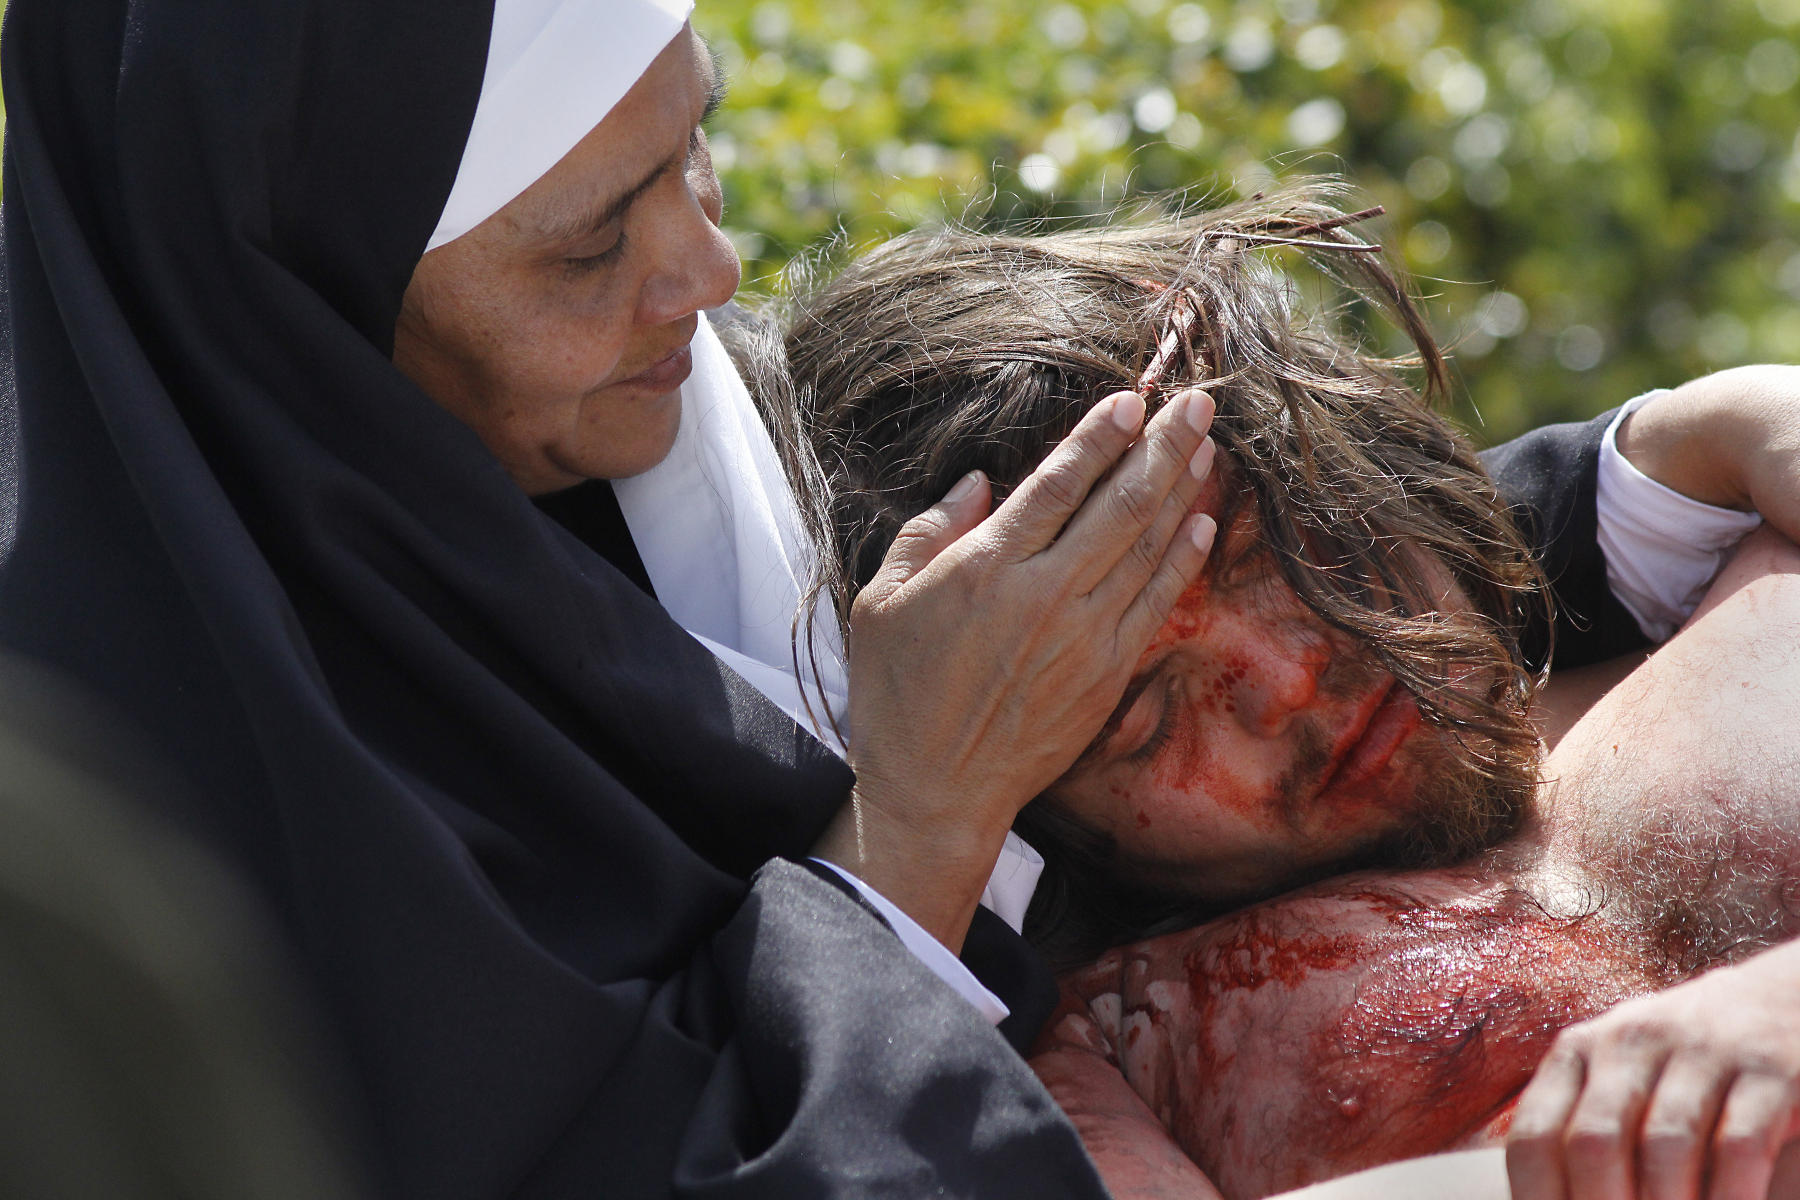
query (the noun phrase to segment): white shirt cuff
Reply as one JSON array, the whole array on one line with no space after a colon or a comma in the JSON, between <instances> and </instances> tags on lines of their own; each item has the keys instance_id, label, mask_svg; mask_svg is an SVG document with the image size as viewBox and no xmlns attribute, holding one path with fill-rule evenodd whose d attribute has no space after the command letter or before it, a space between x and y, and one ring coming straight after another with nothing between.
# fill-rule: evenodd
<instances>
[{"instance_id":1,"label":"white shirt cuff","mask_svg":"<svg viewBox=\"0 0 1800 1200\"><path fill-rule=\"evenodd\" d=\"M823 859L812 859L827 866L852 885L890 924L904 946L945 983L970 1003L991 1023L996 1025L1010 1015L1010 1009L996 996L978 981L964 964L940 942L878 892L842 867Z\"/></svg>"},{"instance_id":2,"label":"white shirt cuff","mask_svg":"<svg viewBox=\"0 0 1800 1200\"><path fill-rule=\"evenodd\" d=\"M1636 620L1646 637L1659 642L1668 639L1695 609L1729 550L1761 523L1761 515L1713 506L1694 500L1644 475L1617 449L1617 432L1626 417L1665 390L1656 390L1627 401L1606 430L1600 450L1596 496L1598 524L1597 539L1606 561L1608 581L1614 595Z\"/></svg>"},{"instance_id":3,"label":"white shirt cuff","mask_svg":"<svg viewBox=\"0 0 1800 1200\"><path fill-rule=\"evenodd\" d=\"M1008 831L994 870L979 902L1002 918L1015 932L1021 932L1025 914L1045 866L1045 861L1032 847L1015 833Z\"/></svg>"}]
</instances>

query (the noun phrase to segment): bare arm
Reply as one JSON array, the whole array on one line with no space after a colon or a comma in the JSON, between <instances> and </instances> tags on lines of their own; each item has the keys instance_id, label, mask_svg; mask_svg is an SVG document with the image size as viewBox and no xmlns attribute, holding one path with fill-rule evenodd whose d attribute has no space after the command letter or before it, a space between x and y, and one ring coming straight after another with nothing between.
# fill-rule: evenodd
<instances>
[{"instance_id":1,"label":"bare arm","mask_svg":"<svg viewBox=\"0 0 1800 1200\"><path fill-rule=\"evenodd\" d=\"M1633 465L1653 479L1696 500L1717 506L1761 513L1770 525L1791 539L1800 540L1800 366L1760 365L1730 369L1694 380L1650 401L1629 417L1619 431L1618 448Z\"/></svg>"},{"instance_id":2,"label":"bare arm","mask_svg":"<svg viewBox=\"0 0 1800 1200\"><path fill-rule=\"evenodd\" d=\"M1538 690L1532 701L1531 716L1547 749L1553 751L1568 731L1603 696L1646 660L1647 650L1592 664L1553 672L1546 684Z\"/></svg>"},{"instance_id":3,"label":"bare arm","mask_svg":"<svg viewBox=\"0 0 1800 1200\"><path fill-rule=\"evenodd\" d=\"M1632 1001L1562 1033L1519 1103L1507 1146L1514 1193L1532 1200L1756 1200L1794 1196L1800 1159L1800 942L1787 942L1658 994ZM1752 855L1789 884L1799 875L1800 754L1792 733L1800 705L1800 549L1768 529L1747 539L1685 631L1595 708L1592 720L1572 731L1549 764L1551 774L1599 773L1611 794L1660 813L1652 829L1666 832L1697 816L1697 829L1714 829L1753 882ZM1679 894L1717 870L1716 854L1677 855L1658 868ZM1787 930L1793 932L1791 901L1777 897Z\"/></svg>"},{"instance_id":4,"label":"bare arm","mask_svg":"<svg viewBox=\"0 0 1800 1200\"><path fill-rule=\"evenodd\" d=\"M1626 419L1619 431L1617 445L1623 456L1648 477L1695 500L1716 506L1760 513L1772 528L1793 540L1800 540L1800 366L1758 365L1727 370L1697 379L1649 401ZM1567 731L1602 695L1644 660L1639 653L1557 673L1536 700L1533 716L1547 745L1553 749Z\"/></svg>"}]
</instances>

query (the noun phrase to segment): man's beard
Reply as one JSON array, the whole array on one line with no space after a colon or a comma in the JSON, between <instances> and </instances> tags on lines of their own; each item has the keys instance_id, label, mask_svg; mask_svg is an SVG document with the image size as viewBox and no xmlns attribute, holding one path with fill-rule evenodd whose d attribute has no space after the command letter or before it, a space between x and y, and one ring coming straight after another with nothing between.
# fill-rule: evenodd
<instances>
[{"instance_id":1,"label":"man's beard","mask_svg":"<svg viewBox=\"0 0 1800 1200\"><path fill-rule=\"evenodd\" d=\"M1538 778L1539 746L1524 711L1516 714L1519 735L1505 743L1476 731L1455 729L1451 719L1420 705L1424 721L1397 751L1396 758L1407 760L1389 798L1395 822L1325 860L1304 865L1253 900L1328 876L1361 869L1448 866L1495 845L1515 831L1531 804ZM1302 717L1293 724L1294 765L1275 786L1268 807L1299 837L1330 797L1321 791L1332 772L1339 729ZM1377 664L1349 654L1336 658L1319 681L1321 695L1354 702L1390 678ZM1445 682L1438 696L1453 700L1457 688L1471 686L1467 679L1459 685Z\"/></svg>"},{"instance_id":2,"label":"man's beard","mask_svg":"<svg viewBox=\"0 0 1800 1200\"><path fill-rule=\"evenodd\" d=\"M1538 761L1535 755L1508 755L1484 738L1470 735L1462 745L1451 731L1430 725L1413 740L1424 745L1415 757L1422 772L1406 822L1378 838L1366 851L1335 867L1333 872L1374 867L1418 868L1451 866L1495 846L1514 833L1529 810L1536 790Z\"/></svg>"}]
</instances>

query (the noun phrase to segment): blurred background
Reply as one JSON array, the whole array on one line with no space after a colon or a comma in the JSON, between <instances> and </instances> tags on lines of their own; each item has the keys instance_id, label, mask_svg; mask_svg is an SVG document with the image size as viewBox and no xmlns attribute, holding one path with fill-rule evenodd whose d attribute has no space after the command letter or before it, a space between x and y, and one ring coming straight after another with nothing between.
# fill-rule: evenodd
<instances>
[{"instance_id":1,"label":"blurred background","mask_svg":"<svg viewBox=\"0 0 1800 1200\"><path fill-rule=\"evenodd\" d=\"M694 21L723 59L733 92L712 126L713 153L727 194L726 224L744 259L746 291L776 293L787 260L837 234L851 250L908 227L957 217L992 226L1040 217L1091 219L1136 196L1185 190L1195 199L1249 195L1281 176L1340 170L1389 215L1365 227L1414 276L1441 339L1453 345L1459 415L1487 443L1545 421L1588 416L1645 390L1746 361L1800 360L1800 0L999 0L701 0Z\"/></svg>"}]
</instances>

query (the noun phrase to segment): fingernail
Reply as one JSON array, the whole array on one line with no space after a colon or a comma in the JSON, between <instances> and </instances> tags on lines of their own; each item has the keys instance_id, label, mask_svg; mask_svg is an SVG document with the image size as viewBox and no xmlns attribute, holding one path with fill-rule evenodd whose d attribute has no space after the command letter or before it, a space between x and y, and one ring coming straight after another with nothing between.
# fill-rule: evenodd
<instances>
[{"instance_id":1,"label":"fingernail","mask_svg":"<svg viewBox=\"0 0 1800 1200\"><path fill-rule=\"evenodd\" d=\"M1196 479L1203 479L1211 472L1216 450L1216 446L1212 438L1206 437L1190 459L1189 470Z\"/></svg>"},{"instance_id":2,"label":"fingernail","mask_svg":"<svg viewBox=\"0 0 1800 1200\"><path fill-rule=\"evenodd\" d=\"M1217 527L1215 518L1207 514L1198 514L1189 527L1189 536L1195 547L1203 552L1210 551L1215 539Z\"/></svg>"},{"instance_id":3,"label":"fingernail","mask_svg":"<svg viewBox=\"0 0 1800 1200\"><path fill-rule=\"evenodd\" d=\"M945 502L957 502L967 497L976 487L982 476L980 470L970 472L960 479L945 496Z\"/></svg>"},{"instance_id":4,"label":"fingernail","mask_svg":"<svg viewBox=\"0 0 1800 1200\"><path fill-rule=\"evenodd\" d=\"M1114 399L1111 417L1116 427L1123 431L1130 432L1138 430L1142 425L1145 412L1145 403L1141 396L1134 393L1123 393Z\"/></svg>"},{"instance_id":5,"label":"fingernail","mask_svg":"<svg viewBox=\"0 0 1800 1200\"><path fill-rule=\"evenodd\" d=\"M1213 415L1213 405L1210 395L1203 390L1194 389L1184 393L1184 416L1191 428L1198 432L1204 432L1209 428Z\"/></svg>"}]
</instances>

